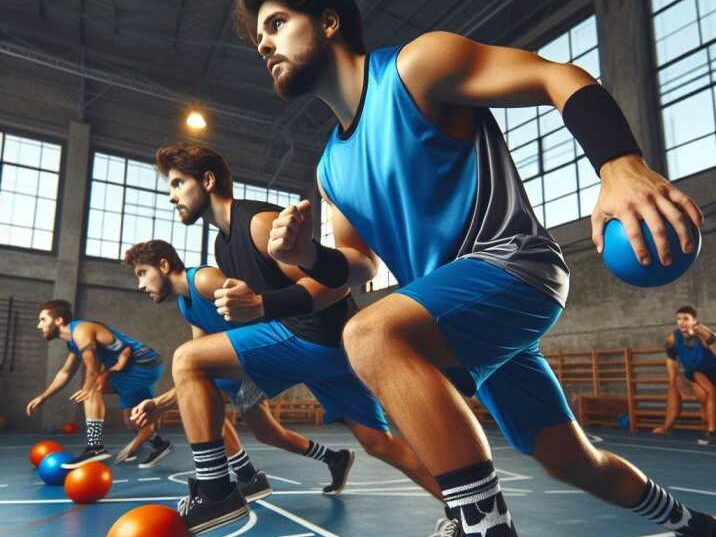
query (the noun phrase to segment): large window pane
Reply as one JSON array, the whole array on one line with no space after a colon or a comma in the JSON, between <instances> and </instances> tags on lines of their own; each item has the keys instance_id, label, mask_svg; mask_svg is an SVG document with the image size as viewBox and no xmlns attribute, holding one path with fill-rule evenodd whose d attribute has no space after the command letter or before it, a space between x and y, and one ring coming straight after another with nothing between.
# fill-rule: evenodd
<instances>
[{"instance_id":1,"label":"large window pane","mask_svg":"<svg viewBox=\"0 0 716 537\"><path fill-rule=\"evenodd\" d=\"M598 179L583 155L583 151L565 127L560 112L552 106L510 109L497 109L493 112L505 134L507 142L528 196L537 216L543 224L551 227L589 214L579 210L580 188L591 188ZM542 57L557 62L572 63L583 68L599 81L601 73L596 22L595 16L590 16L537 50ZM583 196L591 210L593 189Z\"/></svg>"},{"instance_id":2,"label":"large window pane","mask_svg":"<svg viewBox=\"0 0 716 537\"><path fill-rule=\"evenodd\" d=\"M652 0L653 22L657 53L657 72L669 179L675 180L711 167L715 165L716 146L714 134L716 130L714 95L716 79L716 46L710 43L716 36L716 2L712 0L680 0L670 3L659 0Z\"/></svg>"},{"instance_id":3,"label":"large window pane","mask_svg":"<svg viewBox=\"0 0 716 537\"><path fill-rule=\"evenodd\" d=\"M53 242L61 156L62 150L61 146L40 140L7 134L0 133L0 222L2 229L0 235L0 244L47 251L51 250Z\"/></svg>"}]
</instances>

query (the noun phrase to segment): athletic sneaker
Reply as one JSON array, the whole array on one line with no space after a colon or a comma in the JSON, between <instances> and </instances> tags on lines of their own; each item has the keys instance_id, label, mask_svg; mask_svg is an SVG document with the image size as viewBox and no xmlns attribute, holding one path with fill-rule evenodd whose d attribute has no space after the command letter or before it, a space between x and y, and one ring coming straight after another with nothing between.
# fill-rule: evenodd
<instances>
[{"instance_id":1,"label":"athletic sneaker","mask_svg":"<svg viewBox=\"0 0 716 537\"><path fill-rule=\"evenodd\" d=\"M272 489L266 474L263 470L257 470L249 481L238 481L238 486L242 494L248 503L267 497L273 493Z\"/></svg>"},{"instance_id":2,"label":"athletic sneaker","mask_svg":"<svg viewBox=\"0 0 716 537\"><path fill-rule=\"evenodd\" d=\"M178 510L188 528L191 535L197 535L233 522L249 514L249 508L238 487L234 486L230 494L222 500L213 500L202 493L197 479L188 478L189 495L181 499L178 504Z\"/></svg>"},{"instance_id":3,"label":"athletic sneaker","mask_svg":"<svg viewBox=\"0 0 716 537\"><path fill-rule=\"evenodd\" d=\"M126 462L132 462L137 459L137 455L135 451L129 449L128 445L120 451L115 457L113 463L116 465Z\"/></svg>"},{"instance_id":4,"label":"athletic sneaker","mask_svg":"<svg viewBox=\"0 0 716 537\"><path fill-rule=\"evenodd\" d=\"M95 447L87 446L83 452L78 457L67 463L60 465L64 469L74 469L90 462L106 460L111 457L110 453L102 446Z\"/></svg>"},{"instance_id":5,"label":"athletic sneaker","mask_svg":"<svg viewBox=\"0 0 716 537\"><path fill-rule=\"evenodd\" d=\"M349 472L354 462L355 454L352 450L343 449L338 451L338 460L332 464L328 464L332 478L332 483L329 485L323 488L323 493L329 495L339 495L345 487L348 477Z\"/></svg>"},{"instance_id":6,"label":"athletic sneaker","mask_svg":"<svg viewBox=\"0 0 716 537\"><path fill-rule=\"evenodd\" d=\"M153 467L157 465L159 461L168 455L173 451L173 447L170 441L166 440L161 440L153 443L153 448L149 455L137 466L141 469L145 469Z\"/></svg>"},{"instance_id":7,"label":"athletic sneaker","mask_svg":"<svg viewBox=\"0 0 716 537\"><path fill-rule=\"evenodd\" d=\"M465 535L458 520L452 520L445 518L441 518L436 525L435 532L429 537L465 537Z\"/></svg>"},{"instance_id":8,"label":"athletic sneaker","mask_svg":"<svg viewBox=\"0 0 716 537\"><path fill-rule=\"evenodd\" d=\"M710 431L706 433L702 437L697 440L698 445L705 445L707 446L716 445L716 431Z\"/></svg>"}]
</instances>

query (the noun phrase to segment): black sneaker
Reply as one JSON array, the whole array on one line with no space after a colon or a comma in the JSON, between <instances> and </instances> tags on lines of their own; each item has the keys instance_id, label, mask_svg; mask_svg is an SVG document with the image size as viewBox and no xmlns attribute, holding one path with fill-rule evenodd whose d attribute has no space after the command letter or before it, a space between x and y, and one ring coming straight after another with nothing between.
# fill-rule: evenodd
<instances>
[{"instance_id":1,"label":"black sneaker","mask_svg":"<svg viewBox=\"0 0 716 537\"><path fill-rule=\"evenodd\" d=\"M234 486L230 494L224 499L215 501L204 495L200 489L197 478L190 477L188 481L189 495L181 499L178 503L178 510L188 528L191 535L197 535L233 522L249 514L249 508L238 487Z\"/></svg>"},{"instance_id":2,"label":"black sneaker","mask_svg":"<svg viewBox=\"0 0 716 537\"><path fill-rule=\"evenodd\" d=\"M257 470L249 481L243 481L239 480L237 484L242 494L248 503L267 497L273 493L272 489L266 474L263 470Z\"/></svg>"},{"instance_id":3,"label":"black sneaker","mask_svg":"<svg viewBox=\"0 0 716 537\"><path fill-rule=\"evenodd\" d=\"M343 449L338 451L339 457L338 461L332 464L328 464L331 474L333 480L331 484L323 488L323 493L329 495L339 495L345 487L348 477L349 472L354 462L355 454L352 450Z\"/></svg>"},{"instance_id":4,"label":"black sneaker","mask_svg":"<svg viewBox=\"0 0 716 537\"><path fill-rule=\"evenodd\" d=\"M60 465L64 469L74 469L90 462L106 460L111 457L110 453L102 446L95 447L87 446L83 452L78 457L67 463Z\"/></svg>"},{"instance_id":5,"label":"black sneaker","mask_svg":"<svg viewBox=\"0 0 716 537\"><path fill-rule=\"evenodd\" d=\"M698 444L708 446L716 445L716 431L709 431L696 441Z\"/></svg>"},{"instance_id":6,"label":"black sneaker","mask_svg":"<svg viewBox=\"0 0 716 537\"><path fill-rule=\"evenodd\" d=\"M155 443L153 448L149 455L137 466L141 469L144 469L153 467L159 463L159 461L168 455L173 451L173 447L170 441L164 439L163 441Z\"/></svg>"},{"instance_id":7,"label":"black sneaker","mask_svg":"<svg viewBox=\"0 0 716 537\"><path fill-rule=\"evenodd\" d=\"M434 533L429 537L464 537L465 535L458 520L452 520L445 518L441 518L437 523Z\"/></svg>"}]
</instances>

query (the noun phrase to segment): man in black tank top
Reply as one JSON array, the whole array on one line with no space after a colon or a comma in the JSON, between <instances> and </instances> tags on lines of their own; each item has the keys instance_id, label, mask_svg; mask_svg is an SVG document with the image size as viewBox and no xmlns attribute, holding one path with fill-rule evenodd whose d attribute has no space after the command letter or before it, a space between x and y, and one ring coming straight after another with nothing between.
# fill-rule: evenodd
<instances>
[{"instance_id":1,"label":"man in black tank top","mask_svg":"<svg viewBox=\"0 0 716 537\"><path fill-rule=\"evenodd\" d=\"M173 374L182 421L193 452L197 480L181 511L191 531L201 532L244 516L247 510L236 489L231 487L221 432L223 404L213 383L214 378L242 379L248 377L271 399L295 384L305 383L326 410L325 422L343 421L369 453L396 467L438 498L440 494L436 483L404 440L391 436L383 411L376 399L352 372L340 343L342 328L356 308L346 287L332 289L306 276L299 268L276 262L268 255L267 246L272 223L282 209L269 203L232 199L232 175L223 158L211 149L202 146L177 145L158 149L156 156L157 167L169 180L170 200L176 207L184 224L191 225L201 216L221 230L216 241L216 260L228 278L215 294L217 311L228 321L242 323L239 328L195 339L179 347L174 355ZM343 488L353 459L312 442L306 448L306 456L327 461L332 471L340 475L340 487L327 493L338 493Z\"/></svg>"}]
</instances>

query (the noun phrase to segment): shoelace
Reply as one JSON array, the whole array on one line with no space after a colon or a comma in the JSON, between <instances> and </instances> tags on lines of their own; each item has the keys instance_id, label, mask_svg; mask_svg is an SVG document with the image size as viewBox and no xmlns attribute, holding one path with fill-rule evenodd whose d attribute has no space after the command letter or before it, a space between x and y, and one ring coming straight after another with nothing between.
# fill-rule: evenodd
<instances>
[{"instance_id":1,"label":"shoelace","mask_svg":"<svg viewBox=\"0 0 716 537\"><path fill-rule=\"evenodd\" d=\"M181 498L180 499L177 504L177 509L180 515L186 516L194 505L203 503L203 500L200 496L192 497L188 495Z\"/></svg>"},{"instance_id":2,"label":"shoelace","mask_svg":"<svg viewBox=\"0 0 716 537\"><path fill-rule=\"evenodd\" d=\"M440 532L430 537L454 537L459 535L459 522L456 520L449 520L440 528Z\"/></svg>"}]
</instances>

